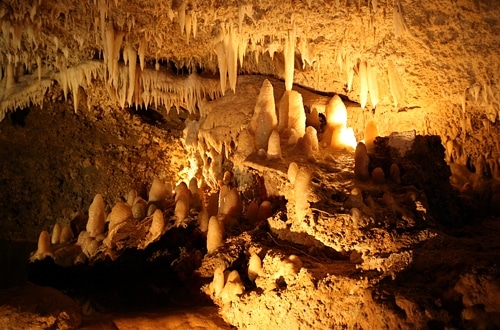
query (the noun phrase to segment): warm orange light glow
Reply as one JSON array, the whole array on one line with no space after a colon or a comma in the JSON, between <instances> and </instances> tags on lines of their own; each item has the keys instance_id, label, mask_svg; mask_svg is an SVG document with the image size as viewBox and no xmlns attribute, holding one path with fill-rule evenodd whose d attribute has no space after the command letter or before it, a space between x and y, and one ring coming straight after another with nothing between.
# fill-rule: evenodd
<instances>
[{"instance_id":1,"label":"warm orange light glow","mask_svg":"<svg viewBox=\"0 0 500 330\"><path fill-rule=\"evenodd\" d=\"M357 143L353 129L350 127L338 127L334 132L332 139L332 146L338 148L347 148L350 150L355 150Z\"/></svg>"}]
</instances>

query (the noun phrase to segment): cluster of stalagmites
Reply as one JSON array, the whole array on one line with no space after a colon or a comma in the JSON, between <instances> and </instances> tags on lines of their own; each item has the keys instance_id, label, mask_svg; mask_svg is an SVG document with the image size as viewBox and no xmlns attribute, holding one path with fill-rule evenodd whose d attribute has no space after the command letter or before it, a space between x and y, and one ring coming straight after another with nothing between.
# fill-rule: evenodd
<instances>
[{"instance_id":1,"label":"cluster of stalagmites","mask_svg":"<svg viewBox=\"0 0 500 330\"><path fill-rule=\"evenodd\" d=\"M320 125L317 111L307 116L304 107L302 96L297 90L286 90L282 96L277 107L275 103L273 85L266 79L262 85L248 129L254 140L249 143L245 141L239 141L238 145L247 145L249 150L245 153L250 154L256 151L258 155L269 160L282 160L282 146L310 157L316 157L319 152L320 142L323 147L336 149L353 148L356 141L352 128L347 127L347 109L339 95L332 96L325 109L326 125L325 131L319 134L318 130ZM242 133L239 140L245 140L248 136Z\"/></svg>"}]
</instances>

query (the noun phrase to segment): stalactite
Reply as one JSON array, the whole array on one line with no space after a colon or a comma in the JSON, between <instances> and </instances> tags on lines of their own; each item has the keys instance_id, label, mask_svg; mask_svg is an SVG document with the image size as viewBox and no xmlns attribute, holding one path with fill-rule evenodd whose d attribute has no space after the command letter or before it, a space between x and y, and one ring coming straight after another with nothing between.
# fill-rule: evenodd
<instances>
[{"instance_id":1,"label":"stalactite","mask_svg":"<svg viewBox=\"0 0 500 330\"><path fill-rule=\"evenodd\" d=\"M378 77L378 75L376 67L370 64L371 65L367 65L367 72L368 88L370 96L371 103L373 108L377 108L376 107L379 101Z\"/></svg>"},{"instance_id":2,"label":"stalactite","mask_svg":"<svg viewBox=\"0 0 500 330\"><path fill-rule=\"evenodd\" d=\"M388 73L391 93L393 97L395 107L401 106L404 103L405 93L402 80L400 75L393 61L389 59L388 62Z\"/></svg>"},{"instance_id":3,"label":"stalactite","mask_svg":"<svg viewBox=\"0 0 500 330\"><path fill-rule=\"evenodd\" d=\"M220 79L220 87L223 95L225 94L227 78L228 66L225 49L224 44L222 41L216 44L215 51L217 55L218 64Z\"/></svg>"},{"instance_id":4,"label":"stalactite","mask_svg":"<svg viewBox=\"0 0 500 330\"><path fill-rule=\"evenodd\" d=\"M292 29L289 33L285 41L284 50L284 54L285 66L284 70L285 78L285 87L286 91L291 91L293 84L294 67L295 59L295 48L296 40L295 33Z\"/></svg>"},{"instance_id":5,"label":"stalactite","mask_svg":"<svg viewBox=\"0 0 500 330\"><path fill-rule=\"evenodd\" d=\"M237 71L238 49L238 36L235 35L231 27L227 36L227 40L224 41L226 49L227 71L228 71L230 87L235 93L237 78Z\"/></svg>"},{"instance_id":6,"label":"stalactite","mask_svg":"<svg viewBox=\"0 0 500 330\"><path fill-rule=\"evenodd\" d=\"M128 63L128 81L129 85L128 86L127 101L129 105L129 107L132 103L135 90L136 75L137 53L130 45L126 48L124 53L127 53Z\"/></svg>"},{"instance_id":7,"label":"stalactite","mask_svg":"<svg viewBox=\"0 0 500 330\"><path fill-rule=\"evenodd\" d=\"M360 90L359 92L360 96L360 105L363 110L366 106L367 101L368 97L368 82L367 65L366 61L361 61L359 67Z\"/></svg>"},{"instance_id":8,"label":"stalactite","mask_svg":"<svg viewBox=\"0 0 500 330\"><path fill-rule=\"evenodd\" d=\"M138 54L140 63L141 71L144 71L145 65L145 53L147 48L147 44L145 40L141 40L140 45L139 43Z\"/></svg>"},{"instance_id":9,"label":"stalactite","mask_svg":"<svg viewBox=\"0 0 500 330\"><path fill-rule=\"evenodd\" d=\"M186 39L187 43L189 44L192 27L192 20L193 16L192 16L191 12L188 12L185 17L185 21Z\"/></svg>"}]
</instances>

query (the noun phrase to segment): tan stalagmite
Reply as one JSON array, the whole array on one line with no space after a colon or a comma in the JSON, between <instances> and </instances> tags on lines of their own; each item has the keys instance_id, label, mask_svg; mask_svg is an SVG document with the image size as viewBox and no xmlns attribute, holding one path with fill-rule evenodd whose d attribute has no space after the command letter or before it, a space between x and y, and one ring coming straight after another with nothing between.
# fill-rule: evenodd
<instances>
[{"instance_id":1,"label":"tan stalagmite","mask_svg":"<svg viewBox=\"0 0 500 330\"><path fill-rule=\"evenodd\" d=\"M369 168L369 158L365 144L359 141L356 148L354 158L355 163L354 166L354 172L356 176L359 180L366 180L370 177Z\"/></svg>"},{"instance_id":2,"label":"tan stalagmite","mask_svg":"<svg viewBox=\"0 0 500 330\"><path fill-rule=\"evenodd\" d=\"M221 299L225 304L229 303L235 299L244 292L245 288L239 274L237 270L233 270L227 275L227 280L221 293Z\"/></svg>"},{"instance_id":3,"label":"tan stalagmite","mask_svg":"<svg viewBox=\"0 0 500 330\"><path fill-rule=\"evenodd\" d=\"M250 127L253 133L254 133L257 150L262 149L267 150L268 141L272 131L276 128L278 123L275 106L273 87L267 78L263 83L254 108L254 113L250 123Z\"/></svg>"},{"instance_id":4,"label":"tan stalagmite","mask_svg":"<svg viewBox=\"0 0 500 330\"><path fill-rule=\"evenodd\" d=\"M215 251L219 247L223 245L224 231L225 233L224 227L224 223L223 218L225 217L219 218L221 217L212 216L209 220L207 235L207 249L208 253Z\"/></svg>"},{"instance_id":5,"label":"tan stalagmite","mask_svg":"<svg viewBox=\"0 0 500 330\"><path fill-rule=\"evenodd\" d=\"M311 174L309 170L304 167L300 167L296 177L294 186L295 206L296 219L301 222L306 216L309 210L310 205L308 201L309 191L311 183Z\"/></svg>"},{"instance_id":6,"label":"tan stalagmite","mask_svg":"<svg viewBox=\"0 0 500 330\"><path fill-rule=\"evenodd\" d=\"M218 209L217 207L218 212L216 213L220 213L220 211L223 207L225 200L226 197L230 190L230 188L226 185L222 185L219 191L218 202Z\"/></svg>"},{"instance_id":7,"label":"tan stalagmite","mask_svg":"<svg viewBox=\"0 0 500 330\"><path fill-rule=\"evenodd\" d=\"M328 127L342 127L346 126L347 118L347 110L342 100L338 95L334 95L330 100L327 105L325 109L326 122Z\"/></svg>"},{"instance_id":8,"label":"tan stalagmite","mask_svg":"<svg viewBox=\"0 0 500 330\"><path fill-rule=\"evenodd\" d=\"M112 229L119 224L129 219L133 218L132 208L126 203L121 202L117 202L113 207L110 214L109 215L109 227L110 231Z\"/></svg>"},{"instance_id":9,"label":"tan stalagmite","mask_svg":"<svg viewBox=\"0 0 500 330\"><path fill-rule=\"evenodd\" d=\"M175 197L174 201L177 202L179 198L183 195L188 195L188 197L191 193L189 189L187 184L184 182L180 182L175 188Z\"/></svg>"},{"instance_id":10,"label":"tan stalagmite","mask_svg":"<svg viewBox=\"0 0 500 330\"><path fill-rule=\"evenodd\" d=\"M89 215L88 221L86 227L87 231L91 237L96 237L104 232L104 227L106 218L105 211L105 207L103 198L101 194L96 194L91 205L90 205L88 213Z\"/></svg>"},{"instance_id":11,"label":"tan stalagmite","mask_svg":"<svg viewBox=\"0 0 500 330\"><path fill-rule=\"evenodd\" d=\"M289 181L292 185L295 184L295 181L299 168L296 162L291 162L289 165L287 173L287 176Z\"/></svg>"},{"instance_id":12,"label":"tan stalagmite","mask_svg":"<svg viewBox=\"0 0 500 330\"><path fill-rule=\"evenodd\" d=\"M304 143L306 148L306 152L307 156L311 156L315 153L319 151L319 143L316 129L311 126L306 127L306 132L304 136Z\"/></svg>"},{"instance_id":13,"label":"tan stalagmite","mask_svg":"<svg viewBox=\"0 0 500 330\"><path fill-rule=\"evenodd\" d=\"M289 129L293 129L297 132L299 137L304 136L306 128L306 116L304 108L302 95L296 91L289 91L288 114L288 121L287 121Z\"/></svg>"},{"instance_id":14,"label":"tan stalagmite","mask_svg":"<svg viewBox=\"0 0 500 330\"><path fill-rule=\"evenodd\" d=\"M164 202L167 197L171 194L167 189L163 181L157 178L154 178L153 182L149 191L148 197L148 201L151 202Z\"/></svg>"},{"instance_id":15,"label":"tan stalagmite","mask_svg":"<svg viewBox=\"0 0 500 330\"><path fill-rule=\"evenodd\" d=\"M198 220L198 225L201 232L206 235L207 231L208 231L209 215L207 211L205 210L201 210L198 215L197 222Z\"/></svg>"},{"instance_id":16,"label":"tan stalagmite","mask_svg":"<svg viewBox=\"0 0 500 330\"><path fill-rule=\"evenodd\" d=\"M132 210L132 214L134 219L142 219L147 216L148 205L146 201L142 198L140 197L136 197L135 201L133 203Z\"/></svg>"},{"instance_id":17,"label":"tan stalagmite","mask_svg":"<svg viewBox=\"0 0 500 330\"><path fill-rule=\"evenodd\" d=\"M32 261L37 260L41 260L48 256L52 256L51 244L51 240L50 235L48 231L42 231L39 236L37 248L37 250L34 255L29 259Z\"/></svg>"},{"instance_id":18,"label":"tan stalagmite","mask_svg":"<svg viewBox=\"0 0 500 330\"><path fill-rule=\"evenodd\" d=\"M381 184L385 183L385 175L383 169L380 167L375 167L377 168L373 169L371 176L372 177L372 181L377 184Z\"/></svg>"},{"instance_id":19,"label":"tan stalagmite","mask_svg":"<svg viewBox=\"0 0 500 330\"><path fill-rule=\"evenodd\" d=\"M174 216L176 217L176 226L182 226L186 225L186 219L189 213L190 205L190 195L187 193L183 193L179 195L179 196L176 200L174 212Z\"/></svg>"},{"instance_id":20,"label":"tan stalagmite","mask_svg":"<svg viewBox=\"0 0 500 330\"><path fill-rule=\"evenodd\" d=\"M232 188L234 189L229 190L224 198L224 202L220 208L218 213L226 215L225 219L225 223L229 225L233 225L238 223L241 216L242 208L242 203L241 199L240 194L237 188Z\"/></svg>"},{"instance_id":21,"label":"tan stalagmite","mask_svg":"<svg viewBox=\"0 0 500 330\"><path fill-rule=\"evenodd\" d=\"M263 275L262 262L260 258L257 254L253 253L252 253L249 259L248 266L248 277L253 283L257 277Z\"/></svg>"},{"instance_id":22,"label":"tan stalagmite","mask_svg":"<svg viewBox=\"0 0 500 330\"><path fill-rule=\"evenodd\" d=\"M59 243L67 243L74 239L74 234L70 226L71 225L66 224L62 226L61 232L59 240Z\"/></svg>"},{"instance_id":23,"label":"tan stalagmite","mask_svg":"<svg viewBox=\"0 0 500 330\"><path fill-rule=\"evenodd\" d=\"M274 129L270 135L269 137L267 154L267 158L271 160L281 159L281 151L280 140L280 136L277 129Z\"/></svg>"},{"instance_id":24,"label":"tan stalagmite","mask_svg":"<svg viewBox=\"0 0 500 330\"><path fill-rule=\"evenodd\" d=\"M375 147L374 145L374 141L377 136L379 136L377 125L373 120L369 120L367 124L366 125L364 135L364 142L367 149L367 151L373 151Z\"/></svg>"},{"instance_id":25,"label":"tan stalagmite","mask_svg":"<svg viewBox=\"0 0 500 330\"><path fill-rule=\"evenodd\" d=\"M289 105L290 95L291 91L285 91L281 98L279 103L278 114L278 131L281 132L287 128L288 128L288 121Z\"/></svg>"},{"instance_id":26,"label":"tan stalagmite","mask_svg":"<svg viewBox=\"0 0 500 330\"><path fill-rule=\"evenodd\" d=\"M257 218L258 223L265 222L266 222L268 218L272 216L272 205L270 201L263 201L260 206Z\"/></svg>"},{"instance_id":27,"label":"tan stalagmite","mask_svg":"<svg viewBox=\"0 0 500 330\"><path fill-rule=\"evenodd\" d=\"M247 207L245 215L245 217L251 225L252 224L256 224L258 221L259 207L260 209L259 204L254 201L252 201Z\"/></svg>"},{"instance_id":28,"label":"tan stalagmite","mask_svg":"<svg viewBox=\"0 0 500 330\"><path fill-rule=\"evenodd\" d=\"M51 238L51 242L52 244L56 244L60 243L60 236L62 228L60 223L55 223L54 227L53 228Z\"/></svg>"},{"instance_id":29,"label":"tan stalagmite","mask_svg":"<svg viewBox=\"0 0 500 330\"><path fill-rule=\"evenodd\" d=\"M392 163L389 170L390 174L390 177L393 182L397 184L401 184L401 176L399 167L396 163Z\"/></svg>"},{"instance_id":30,"label":"tan stalagmite","mask_svg":"<svg viewBox=\"0 0 500 330\"><path fill-rule=\"evenodd\" d=\"M128 204L132 207L134 205L135 201L138 196L138 194L136 190L134 189L132 189L128 192L127 197L127 204Z\"/></svg>"},{"instance_id":31,"label":"tan stalagmite","mask_svg":"<svg viewBox=\"0 0 500 330\"><path fill-rule=\"evenodd\" d=\"M158 209L153 213L152 219L152 223L149 229L149 233L151 237L151 240L155 240L156 238L160 237L163 232L163 231L165 224L164 216L162 211Z\"/></svg>"},{"instance_id":32,"label":"tan stalagmite","mask_svg":"<svg viewBox=\"0 0 500 330\"><path fill-rule=\"evenodd\" d=\"M214 296L214 297L219 298L221 294L225 284L225 275L224 273L225 269L221 266L220 266L215 269L212 283L211 283Z\"/></svg>"}]
</instances>

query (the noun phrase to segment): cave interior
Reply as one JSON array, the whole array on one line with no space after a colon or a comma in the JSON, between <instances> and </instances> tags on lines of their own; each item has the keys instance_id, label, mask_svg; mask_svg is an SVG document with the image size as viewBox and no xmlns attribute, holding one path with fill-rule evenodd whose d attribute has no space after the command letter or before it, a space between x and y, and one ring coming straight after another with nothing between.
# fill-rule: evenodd
<instances>
[{"instance_id":1,"label":"cave interior","mask_svg":"<svg viewBox=\"0 0 500 330\"><path fill-rule=\"evenodd\" d=\"M3 0L0 5L0 260L5 266L0 275L0 329L500 329L500 124L500 2L485 0L418 1L410 0L287 0L279 2L263 0L159 0L155 1L121 0Z\"/></svg>"}]
</instances>

